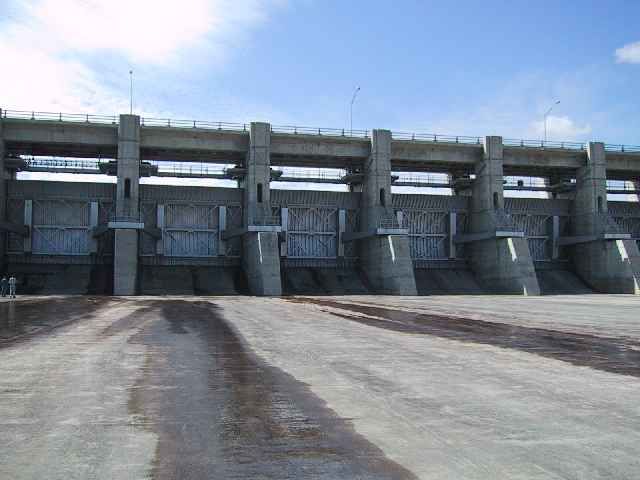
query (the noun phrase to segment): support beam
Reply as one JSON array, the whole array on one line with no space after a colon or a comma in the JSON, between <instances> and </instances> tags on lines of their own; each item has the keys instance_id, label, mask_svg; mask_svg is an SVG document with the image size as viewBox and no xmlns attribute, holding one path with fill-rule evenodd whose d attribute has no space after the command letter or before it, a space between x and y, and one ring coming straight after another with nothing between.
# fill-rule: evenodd
<instances>
[{"instance_id":1,"label":"support beam","mask_svg":"<svg viewBox=\"0 0 640 480\"><path fill-rule=\"evenodd\" d=\"M243 236L243 255L242 262L244 271L248 281L250 292L254 295L263 296L279 296L282 292L280 271L279 234L280 226L275 226L270 201L270 188L271 172L270 168L271 126L266 123L252 123L250 130L250 146L246 161L246 173L240 180L240 184L243 189L243 226L246 230Z\"/></svg>"},{"instance_id":2,"label":"support beam","mask_svg":"<svg viewBox=\"0 0 640 480\"><path fill-rule=\"evenodd\" d=\"M487 290L500 293L539 295L540 291L533 263L526 239L516 231L506 235L502 233L514 230L509 224L509 218L504 211L503 174L503 151L502 136L485 137L483 158L477 162L475 170L476 176L472 189L470 216L471 231L469 236L477 239L466 247L469 251L469 263L477 279Z\"/></svg>"},{"instance_id":3,"label":"support beam","mask_svg":"<svg viewBox=\"0 0 640 480\"><path fill-rule=\"evenodd\" d=\"M118 131L118 152L116 200L116 221L121 222L129 221L134 222L139 222L139 184L140 162L140 117L136 115L120 115ZM134 229L116 228L115 233L114 266L114 295L133 295L137 294L138 260L138 230Z\"/></svg>"},{"instance_id":4,"label":"support beam","mask_svg":"<svg viewBox=\"0 0 640 480\"><path fill-rule=\"evenodd\" d=\"M391 183L391 132L387 130L373 130L371 141L371 154L365 163L363 183L354 187L361 190L361 222L359 230L363 232L376 232L375 236L367 236L359 240L360 264L371 285L377 293L400 295L417 295L413 264L410 254L407 232L400 229L392 206ZM386 231L394 234L385 234Z\"/></svg>"},{"instance_id":5,"label":"support beam","mask_svg":"<svg viewBox=\"0 0 640 480\"><path fill-rule=\"evenodd\" d=\"M576 177L576 190L571 222L572 228L571 234L576 238L589 238L590 241L573 244L572 250L573 263L577 274L596 291L604 293L623 293L640 294L640 255L637 244L634 240L620 238L619 232L608 214L606 178L606 156L603 142L590 142L587 149L586 165L578 170Z\"/></svg>"}]
</instances>

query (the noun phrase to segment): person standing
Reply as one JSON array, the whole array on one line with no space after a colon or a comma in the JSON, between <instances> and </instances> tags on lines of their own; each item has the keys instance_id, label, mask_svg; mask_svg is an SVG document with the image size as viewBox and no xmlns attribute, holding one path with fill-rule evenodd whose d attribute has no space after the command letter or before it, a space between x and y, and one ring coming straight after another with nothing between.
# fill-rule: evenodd
<instances>
[{"instance_id":1,"label":"person standing","mask_svg":"<svg viewBox=\"0 0 640 480\"><path fill-rule=\"evenodd\" d=\"M2 297L4 297L7 295L8 285L8 281L6 277L4 275L0 281L0 292Z\"/></svg>"},{"instance_id":2,"label":"person standing","mask_svg":"<svg viewBox=\"0 0 640 480\"><path fill-rule=\"evenodd\" d=\"M10 298L16 298L16 278L12 275L9 279L9 292Z\"/></svg>"}]
</instances>

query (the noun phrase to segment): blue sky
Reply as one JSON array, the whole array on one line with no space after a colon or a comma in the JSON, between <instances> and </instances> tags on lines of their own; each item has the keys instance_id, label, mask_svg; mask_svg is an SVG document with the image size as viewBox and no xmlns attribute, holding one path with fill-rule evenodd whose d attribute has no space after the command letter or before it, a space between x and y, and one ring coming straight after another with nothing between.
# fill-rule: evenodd
<instances>
[{"instance_id":1,"label":"blue sky","mask_svg":"<svg viewBox=\"0 0 640 480\"><path fill-rule=\"evenodd\" d=\"M548 119L550 140L601 140L613 143L640 144L640 38L636 20L640 17L640 1L463 1L452 2L428 1L204 0L161 1L133 0L4 0L0 7L0 56L3 60L0 100L2 108L114 114L128 111L129 68L135 71L135 110L143 115L221 121L263 120L278 124L348 128L350 99L356 85L362 87L354 106L354 128L375 128L462 135L496 134L511 138L541 138L543 113L555 100L561 100Z\"/></svg>"}]
</instances>

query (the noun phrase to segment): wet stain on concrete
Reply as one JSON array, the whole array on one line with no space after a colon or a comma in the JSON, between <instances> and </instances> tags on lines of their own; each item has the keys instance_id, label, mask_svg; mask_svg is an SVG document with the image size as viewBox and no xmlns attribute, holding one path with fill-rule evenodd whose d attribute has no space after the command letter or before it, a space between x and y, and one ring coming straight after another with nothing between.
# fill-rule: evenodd
<instances>
[{"instance_id":1,"label":"wet stain on concrete","mask_svg":"<svg viewBox=\"0 0 640 480\"><path fill-rule=\"evenodd\" d=\"M46 298L35 300L2 300L0 304L0 347L33 337L34 335L44 333L56 328L64 326L76 321L93 317L98 309L109 301L106 297L79 297L53 298Z\"/></svg>"},{"instance_id":2,"label":"wet stain on concrete","mask_svg":"<svg viewBox=\"0 0 640 480\"><path fill-rule=\"evenodd\" d=\"M290 302L319 305L326 308L325 312L335 316L371 326L408 334L422 334L466 342L476 343L517 350L577 365L613 373L640 377L640 342L630 338L601 337L593 335L519 326L468 318L409 312L395 309L315 298L300 297L286 299Z\"/></svg>"},{"instance_id":3,"label":"wet stain on concrete","mask_svg":"<svg viewBox=\"0 0 640 480\"><path fill-rule=\"evenodd\" d=\"M304 384L282 371L262 361L247 348L239 334L232 329L214 303L182 300L157 301L153 308L140 311L139 321L146 326L129 341L145 344L148 354L143 374L131 392L129 407L134 418L159 436L154 466L149 476L155 480L216 478L235 479L413 479L418 477L385 456L383 452L357 433L348 419L340 418Z\"/></svg>"}]
</instances>

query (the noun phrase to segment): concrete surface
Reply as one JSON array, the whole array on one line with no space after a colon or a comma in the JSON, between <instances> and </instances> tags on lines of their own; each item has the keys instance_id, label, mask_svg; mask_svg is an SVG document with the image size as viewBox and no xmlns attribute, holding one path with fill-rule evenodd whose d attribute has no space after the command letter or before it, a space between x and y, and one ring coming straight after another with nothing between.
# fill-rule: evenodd
<instances>
[{"instance_id":1,"label":"concrete surface","mask_svg":"<svg viewBox=\"0 0 640 480\"><path fill-rule=\"evenodd\" d=\"M583 295L567 297L389 297L377 296L269 298L245 297L27 297L0 301L0 454L0 478L21 479L239 478L486 479L636 479L640 474L640 345L639 300L632 296Z\"/></svg>"}]
</instances>

